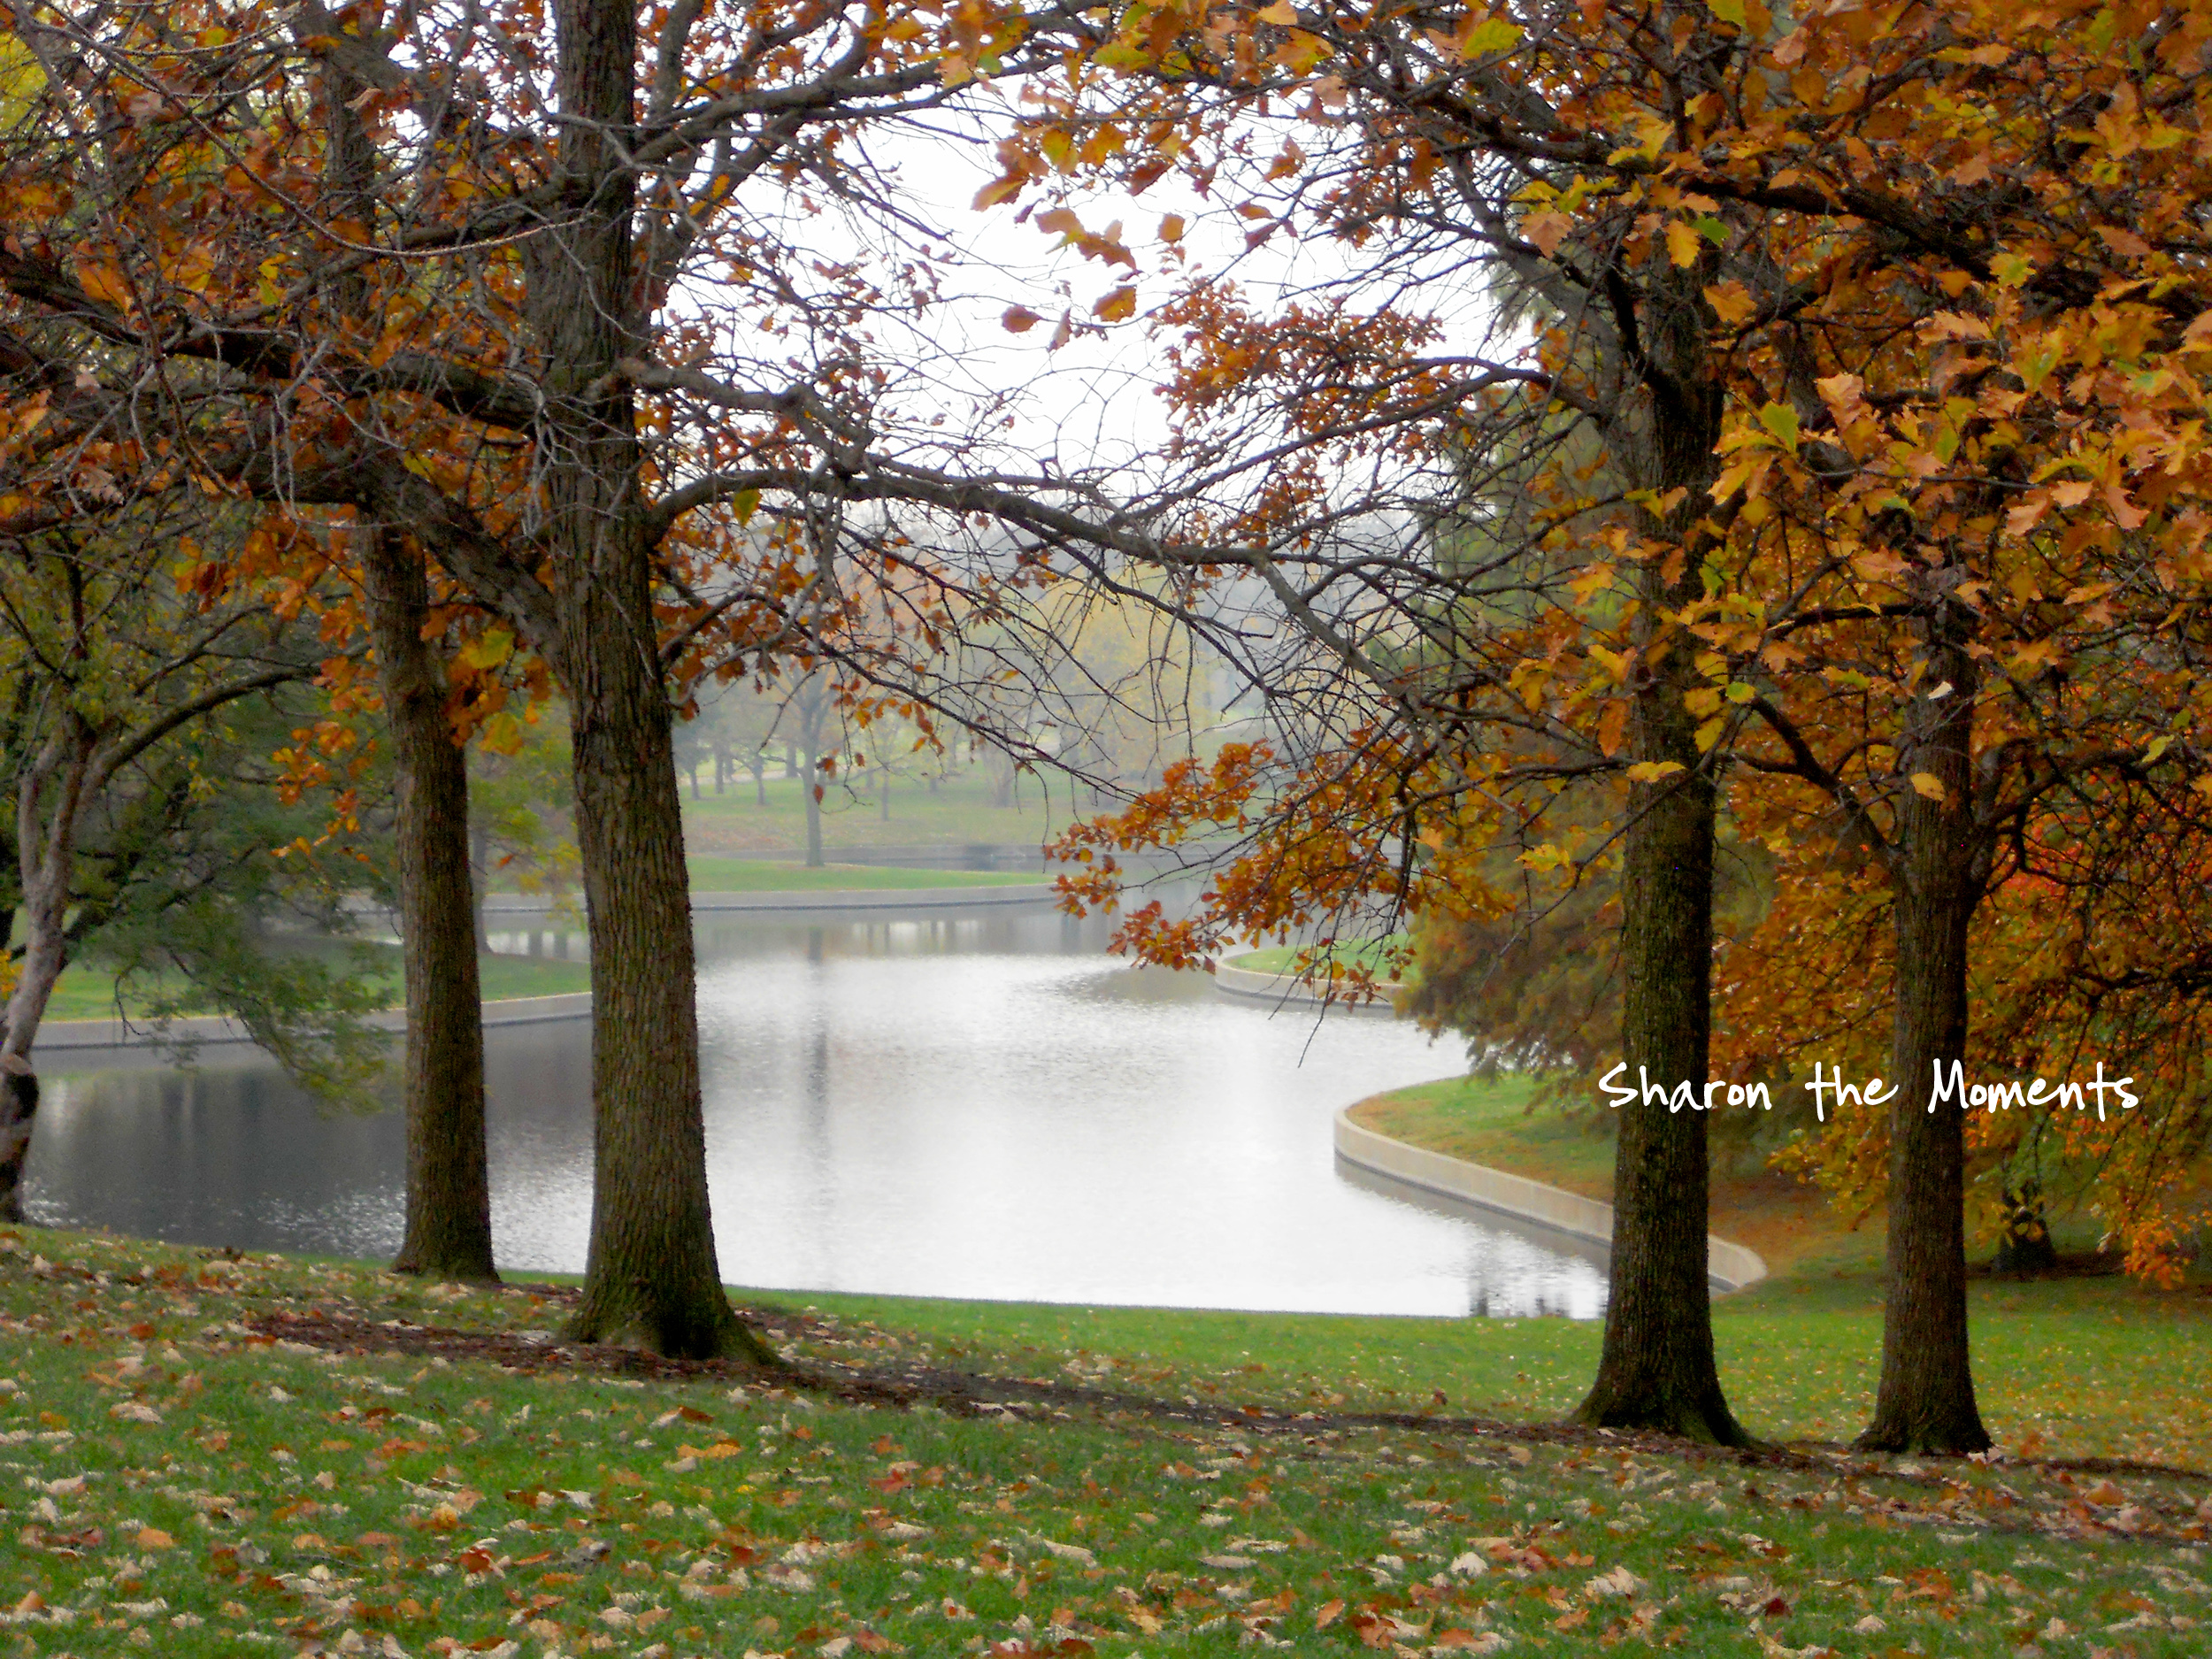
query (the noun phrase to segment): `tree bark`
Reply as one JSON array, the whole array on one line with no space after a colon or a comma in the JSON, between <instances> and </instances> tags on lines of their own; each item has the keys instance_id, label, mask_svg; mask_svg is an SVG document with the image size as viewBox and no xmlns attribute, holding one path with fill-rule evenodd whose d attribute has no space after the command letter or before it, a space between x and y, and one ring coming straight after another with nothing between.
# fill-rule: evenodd
<instances>
[{"instance_id":1,"label":"tree bark","mask_svg":"<svg viewBox=\"0 0 2212 1659\"><path fill-rule=\"evenodd\" d=\"M1632 787L1622 895L1623 1041L1630 1082L1647 1076L1663 1088L1619 1108L1607 1315L1598 1374L1576 1417L1595 1426L1656 1430L1730 1446L1747 1443L1719 1387L1710 1319L1708 1271L1709 1159L1702 1087L1709 1062L1715 790L1694 744L1694 724L1682 703L1679 675L1662 671L1637 695L1632 729L1636 759L1675 761L1686 769L1665 780ZM1665 667L1687 668L1687 640L1666 658ZM1700 1104L1685 1110L1674 1087L1687 1080Z\"/></svg>"},{"instance_id":2,"label":"tree bark","mask_svg":"<svg viewBox=\"0 0 2212 1659\"><path fill-rule=\"evenodd\" d=\"M0 1040L0 1064L7 1080L0 1091L0 1222L21 1221L21 1183L35 1127L39 1090L28 1057L54 987L67 964L67 922L78 830L82 818L96 745L95 736L73 709L69 709L20 780L16 805L17 855L26 944Z\"/></svg>"},{"instance_id":3,"label":"tree bark","mask_svg":"<svg viewBox=\"0 0 2212 1659\"><path fill-rule=\"evenodd\" d=\"M1960 1454L1985 1450L1992 1442L1978 1414L1970 1368L1963 1225L1963 1099L1935 1101L1935 1081L1963 1060L1968 1022L1968 930L1978 899L1970 760L1972 715L1978 675L1955 607L1946 604L1930 627L1922 679L1908 711L1902 759L1905 773L1932 776L1941 787L1940 801L1908 788L1895 816L1898 874L1893 890L1896 991L1893 1037L1893 1080L1883 1355L1874 1418L1856 1441L1863 1449Z\"/></svg>"},{"instance_id":4,"label":"tree bark","mask_svg":"<svg viewBox=\"0 0 2212 1659\"><path fill-rule=\"evenodd\" d=\"M555 180L564 205L526 251L526 310L546 367L548 401L538 437L546 539L555 593L556 623L548 654L571 700L577 826L590 934L594 999L595 1194L585 1290L569 1334L687 1358L747 1355L770 1363L774 1355L741 1325L721 1286L709 1205L695 1018L693 942L669 701L659 659L633 396L617 364L642 351L629 226L635 195L619 150L631 125L637 48L634 9L618 0L558 0L557 93L564 115Z\"/></svg>"},{"instance_id":5,"label":"tree bark","mask_svg":"<svg viewBox=\"0 0 2212 1659\"><path fill-rule=\"evenodd\" d=\"M404 1088L407 1153L406 1222L394 1271L443 1279L495 1280L485 1116L485 1091L477 933L480 918L471 867L466 760L444 715L445 675L423 635L430 600L425 565L392 527L365 529L357 539L396 772L396 833L407 1016Z\"/></svg>"},{"instance_id":6,"label":"tree bark","mask_svg":"<svg viewBox=\"0 0 2212 1659\"><path fill-rule=\"evenodd\" d=\"M819 868L824 864L821 796L823 787L819 772L819 759L813 740L810 738L803 751L803 792L806 830L805 868Z\"/></svg>"},{"instance_id":7,"label":"tree bark","mask_svg":"<svg viewBox=\"0 0 2212 1659\"><path fill-rule=\"evenodd\" d=\"M1748 1442L1728 1407L1717 1376L1708 1280L1709 1169L1707 1125L1701 1110L1709 1062L1716 789L1684 694L1704 682L1694 660L1701 642L1662 618L1702 593L1693 528L1713 473L1722 403L1704 349L1706 331L1695 273L1668 271L1651 279L1643 313L1646 357L1634 366L1644 392L1614 436L1622 464L1639 483L1661 492L1685 488L1683 503L1647 528L1681 549L1668 562L1640 566L1640 668L1632 683L1630 749L1636 761L1671 762L1682 769L1655 782L1632 785L1622 891L1623 1047L1630 1077L1662 1086L1619 1109L1608 1309L1598 1373L1576 1417L1590 1425L1657 1430L1732 1446ZM1685 1082L1698 1103L1688 1107L1674 1091ZM1658 662L1648 661L1664 630Z\"/></svg>"},{"instance_id":8,"label":"tree bark","mask_svg":"<svg viewBox=\"0 0 2212 1659\"><path fill-rule=\"evenodd\" d=\"M490 845L488 828L482 824L464 820L462 854L469 867L471 898L471 924L473 949L480 954L489 954L490 949L485 900L488 883Z\"/></svg>"}]
</instances>

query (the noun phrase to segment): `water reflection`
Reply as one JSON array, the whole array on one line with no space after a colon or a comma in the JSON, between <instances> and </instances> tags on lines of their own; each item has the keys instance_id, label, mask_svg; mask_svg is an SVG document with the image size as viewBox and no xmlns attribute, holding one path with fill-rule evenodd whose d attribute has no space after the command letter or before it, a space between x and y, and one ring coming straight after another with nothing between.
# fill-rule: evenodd
<instances>
[{"instance_id":1,"label":"water reflection","mask_svg":"<svg viewBox=\"0 0 2212 1659\"><path fill-rule=\"evenodd\" d=\"M1202 978L1135 972L1101 956L1103 927L1049 912L1002 910L799 923L713 914L699 920L700 1012L710 1164L721 1262L730 1279L755 1286L1102 1302L1362 1312L1596 1315L1604 1301L1601 1255L1483 1216L1411 1203L1336 1166L1329 1120L1350 1099L1451 1070L1456 1054L1389 1021L1283 1013L1216 996ZM195 1242L375 1256L396 1248L403 1147L397 1113L354 1119L318 1115L271 1065L209 1050L202 1071L112 1071L53 1080L29 1176L34 1218ZM580 1268L589 1215L588 1028L578 1021L488 1033L495 1236L502 1261L518 1270ZM545 954L582 954L581 941L555 933L535 942Z\"/></svg>"}]
</instances>

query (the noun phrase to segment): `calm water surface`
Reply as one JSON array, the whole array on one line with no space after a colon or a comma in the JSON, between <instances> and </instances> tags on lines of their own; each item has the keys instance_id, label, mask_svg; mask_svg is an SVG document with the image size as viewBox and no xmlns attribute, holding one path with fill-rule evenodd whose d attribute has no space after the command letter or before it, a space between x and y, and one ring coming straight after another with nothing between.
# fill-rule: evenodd
<instances>
[{"instance_id":1,"label":"calm water surface","mask_svg":"<svg viewBox=\"0 0 2212 1659\"><path fill-rule=\"evenodd\" d=\"M1101 954L1102 930L1041 910L821 925L703 917L699 1002L712 1201L724 1276L753 1286L1111 1303L1356 1312L1597 1315L1603 1308L1602 1253L1450 1208L1404 1202L1336 1165L1329 1130L1333 1112L1361 1095L1455 1071L1460 1050L1386 1019L1274 1010L1220 997L1203 977L1135 971ZM142 1066L51 1079L31 1161L27 1206L35 1220L188 1242L374 1256L396 1249L402 1225L403 1140L399 1115L322 1115L270 1063L211 1048L195 1071ZM580 1271L589 1211L588 1029L579 1021L488 1032L495 1242L504 1267Z\"/></svg>"}]
</instances>

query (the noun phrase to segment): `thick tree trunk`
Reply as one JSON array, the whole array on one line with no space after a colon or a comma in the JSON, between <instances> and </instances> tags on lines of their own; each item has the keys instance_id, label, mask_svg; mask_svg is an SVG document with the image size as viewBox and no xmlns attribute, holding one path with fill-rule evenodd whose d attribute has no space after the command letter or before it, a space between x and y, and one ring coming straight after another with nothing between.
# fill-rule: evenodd
<instances>
[{"instance_id":1,"label":"thick tree trunk","mask_svg":"<svg viewBox=\"0 0 2212 1659\"><path fill-rule=\"evenodd\" d=\"M1875 1416L1856 1443L1864 1449L1960 1454L1985 1450L1992 1441L1978 1415L1970 1369L1963 1226L1963 1098L1934 1100L1936 1081L1963 1059L1968 1021L1968 930L1977 901L1970 743L1978 673L1955 621L1947 616L1934 624L1923 678L1908 713L1904 771L1932 776L1941 786L1941 801L1906 790L1895 818L1900 872L1893 895L1896 984L1892 1065L1897 1094L1892 1104L1883 1356Z\"/></svg>"},{"instance_id":2,"label":"thick tree trunk","mask_svg":"<svg viewBox=\"0 0 2212 1659\"><path fill-rule=\"evenodd\" d=\"M1701 642L1677 626L1669 631L1657 664L1647 661L1663 615L1702 593L1693 528L1713 473L1722 401L1705 356L1700 276L1670 270L1652 279L1643 315L1647 342L1638 423L1617 433L1621 462L1640 485L1685 495L1666 522L1646 526L1685 550L1666 565L1643 565L1638 675L1632 683L1631 752L1637 761L1671 762L1683 769L1654 783L1632 785L1622 891L1623 1047L1630 1077L1662 1086L1619 1109L1608 1310L1598 1373L1576 1417L1595 1426L1652 1429L1734 1446L1748 1440L1728 1408L1717 1375L1708 1280L1709 1170L1707 1126L1701 1110L1709 1061L1716 791L1684 694L1704 682L1694 662ZM1686 1083L1694 1108L1675 1092Z\"/></svg>"},{"instance_id":3,"label":"thick tree trunk","mask_svg":"<svg viewBox=\"0 0 2212 1659\"><path fill-rule=\"evenodd\" d=\"M376 526L357 538L396 771L396 839L407 1010L404 1094L407 1146L406 1223L395 1271L443 1279L495 1279L485 1117L485 1091L477 933L481 920L471 871L466 760L444 715L445 674L422 635L430 604L425 565L395 529Z\"/></svg>"},{"instance_id":4,"label":"thick tree trunk","mask_svg":"<svg viewBox=\"0 0 2212 1659\"><path fill-rule=\"evenodd\" d=\"M570 1334L680 1356L774 1356L740 1325L720 1284L709 1206L695 1018L693 943L670 706L658 655L633 399L617 364L640 350L629 225L634 195L618 150L630 126L636 66L635 10L618 0L557 0L557 93L565 117L557 173L563 209L527 250L527 309L546 370L549 401L538 441L557 623L549 655L571 701L577 826L588 920L594 995L595 1195L586 1286Z\"/></svg>"},{"instance_id":5,"label":"thick tree trunk","mask_svg":"<svg viewBox=\"0 0 2212 1659\"><path fill-rule=\"evenodd\" d=\"M1576 1417L1595 1426L1657 1430L1731 1446L1747 1442L1718 1383L1709 1311L1708 1270L1708 1134L1701 1109L1684 1106L1674 1087L1686 1080L1701 1107L1709 1055L1715 792L1699 757L1677 676L1662 672L1636 701L1633 753L1639 760L1674 760L1686 771L1632 789L1622 897L1623 1041L1630 1082L1647 1076L1662 1089L1619 1108L1607 1316L1598 1374Z\"/></svg>"}]
</instances>

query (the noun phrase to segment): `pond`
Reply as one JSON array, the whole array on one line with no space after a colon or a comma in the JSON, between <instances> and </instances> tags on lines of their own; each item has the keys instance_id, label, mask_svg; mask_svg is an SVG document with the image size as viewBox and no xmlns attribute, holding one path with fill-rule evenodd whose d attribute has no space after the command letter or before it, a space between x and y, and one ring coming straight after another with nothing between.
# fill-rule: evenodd
<instances>
[{"instance_id":1,"label":"pond","mask_svg":"<svg viewBox=\"0 0 2212 1659\"><path fill-rule=\"evenodd\" d=\"M1362 1095L1454 1071L1461 1050L1386 1018L1271 1009L1221 996L1205 977L1135 970L1103 954L1103 925L1005 906L848 918L700 916L698 998L712 1203L723 1275L747 1286L1102 1303L1339 1312L1597 1316L1604 1304L1603 1252L1440 1202L1409 1202L1336 1163L1330 1133L1333 1113ZM207 1048L193 1070L87 1055L71 1064L117 1066L49 1078L25 1194L34 1221L200 1244L373 1257L392 1253L401 1234L403 1156L399 1112L338 1117L319 1111L254 1050ZM588 1022L572 1020L487 1032L495 1245L504 1271L581 1271L589 1217ZM495 935L495 948L583 954L581 938Z\"/></svg>"}]
</instances>

